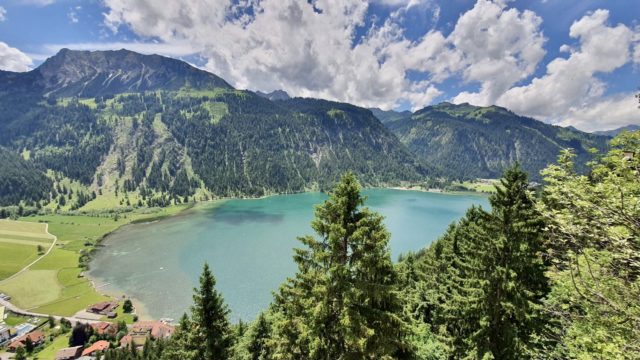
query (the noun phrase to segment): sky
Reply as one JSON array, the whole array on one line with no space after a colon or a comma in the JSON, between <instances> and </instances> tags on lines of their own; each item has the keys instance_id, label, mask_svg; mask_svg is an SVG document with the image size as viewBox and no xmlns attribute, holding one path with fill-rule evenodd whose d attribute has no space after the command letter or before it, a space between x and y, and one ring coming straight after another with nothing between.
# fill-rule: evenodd
<instances>
[{"instance_id":1,"label":"sky","mask_svg":"<svg viewBox=\"0 0 640 360\"><path fill-rule=\"evenodd\" d=\"M0 70L29 71L62 48L85 50L128 49L144 53L155 53L182 59L220 76L237 88L264 91L283 89L293 96L313 97L352 103L361 106L400 110L415 110L444 101L482 106L495 105L503 106L519 114L562 126L571 126L587 131L612 129L629 124L640 124L640 110L634 95L640 87L640 0L177 0L0 0Z\"/></svg>"}]
</instances>

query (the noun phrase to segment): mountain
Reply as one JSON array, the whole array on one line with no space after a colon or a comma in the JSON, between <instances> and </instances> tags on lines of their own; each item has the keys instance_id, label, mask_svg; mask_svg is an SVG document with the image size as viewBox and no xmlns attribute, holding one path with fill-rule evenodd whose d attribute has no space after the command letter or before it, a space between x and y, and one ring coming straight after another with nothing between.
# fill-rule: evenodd
<instances>
[{"instance_id":1,"label":"mountain","mask_svg":"<svg viewBox=\"0 0 640 360\"><path fill-rule=\"evenodd\" d=\"M48 96L67 97L90 97L110 95L128 92L139 92L159 90L178 90L184 87L195 89L222 88L232 88L224 80L212 74L194 67L182 61L157 55L144 55L127 50L109 51L74 51L63 48L59 53L48 59L36 69L28 73L0 72L0 93L18 89L35 92L39 91Z\"/></svg>"},{"instance_id":2,"label":"mountain","mask_svg":"<svg viewBox=\"0 0 640 360\"><path fill-rule=\"evenodd\" d=\"M260 91L256 91L256 94L264 98L266 98L273 101L283 100L287 100L291 98L288 93L282 90L275 90L269 93L265 93Z\"/></svg>"},{"instance_id":3,"label":"mountain","mask_svg":"<svg viewBox=\"0 0 640 360\"><path fill-rule=\"evenodd\" d=\"M309 99L292 99L272 102L249 91L235 90L219 77L195 68L181 61L154 55L142 55L127 50L94 52L63 50L28 73L0 72L0 144L16 152L29 151L30 161L37 168L46 169L79 185L83 194L94 192L120 197L120 203L132 200L142 204L156 205L192 197L259 195L327 188L346 170L353 170L367 186L421 181L432 173L368 110L347 104Z\"/></svg>"},{"instance_id":4,"label":"mountain","mask_svg":"<svg viewBox=\"0 0 640 360\"><path fill-rule=\"evenodd\" d=\"M397 111L391 110L386 111L378 108L370 108L370 109L374 116L380 120L384 124L397 120L410 116L411 116L411 112L407 110L401 112Z\"/></svg>"},{"instance_id":5,"label":"mountain","mask_svg":"<svg viewBox=\"0 0 640 360\"><path fill-rule=\"evenodd\" d=\"M625 126L615 129L603 131L597 131L593 132L594 134L606 136L610 137L614 137L623 131L629 131L631 132L640 130L640 125L635 125L632 124Z\"/></svg>"},{"instance_id":6,"label":"mountain","mask_svg":"<svg viewBox=\"0 0 640 360\"><path fill-rule=\"evenodd\" d=\"M425 163L440 168L444 174L452 178L466 179L477 178L498 178L504 169L517 161L535 180L540 178L539 171L555 161L561 149L572 148L576 151L578 164L583 164L591 158L588 149L593 147L601 149L605 149L608 138L575 130L547 124L530 118L519 116L508 110L497 106L479 107L466 104L456 105L447 103L427 107L407 116L386 122L386 126L395 133L404 144Z\"/></svg>"}]
</instances>

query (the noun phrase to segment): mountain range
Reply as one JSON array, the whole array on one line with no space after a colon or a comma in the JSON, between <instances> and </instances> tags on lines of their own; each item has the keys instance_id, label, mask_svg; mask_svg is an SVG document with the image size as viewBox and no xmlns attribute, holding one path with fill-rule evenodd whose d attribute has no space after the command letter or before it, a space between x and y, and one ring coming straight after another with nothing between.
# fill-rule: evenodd
<instances>
[{"instance_id":1,"label":"mountain range","mask_svg":"<svg viewBox=\"0 0 640 360\"><path fill-rule=\"evenodd\" d=\"M119 196L136 194L139 204L161 205L171 201L226 196L253 196L327 188L346 170L354 171L365 186L431 183L436 180L498 177L503 169L517 160L536 179L540 170L554 161L562 148L573 147L582 163L588 159L588 147L604 148L608 138L550 125L517 115L503 108L444 104L428 107L414 113L366 109L348 104L315 99L291 98L283 90L267 94L235 89L219 77L178 60L155 55L143 55L128 50L88 52L64 49L34 70L24 73L0 71L0 145L17 170L9 172L15 177L22 172L37 180L38 191L23 189L15 193L32 192L36 195L24 199L45 201L56 197L61 183L74 184L78 192ZM81 208L90 196L80 196L79 202L66 207ZM7 197L0 204L16 203L14 199ZM13 185L21 182L7 179Z\"/></svg>"}]
</instances>

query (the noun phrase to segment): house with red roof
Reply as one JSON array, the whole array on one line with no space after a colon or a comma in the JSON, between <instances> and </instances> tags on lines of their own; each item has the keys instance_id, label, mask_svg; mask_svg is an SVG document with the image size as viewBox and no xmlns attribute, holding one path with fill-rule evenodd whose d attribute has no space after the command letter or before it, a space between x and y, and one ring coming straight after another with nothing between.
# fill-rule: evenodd
<instances>
[{"instance_id":1,"label":"house with red roof","mask_svg":"<svg viewBox=\"0 0 640 360\"><path fill-rule=\"evenodd\" d=\"M103 352L109 348L110 347L110 343L109 342L104 340L101 340L96 342L89 347L83 350L82 352L82 356L92 356L99 352Z\"/></svg>"},{"instance_id":2,"label":"house with red roof","mask_svg":"<svg viewBox=\"0 0 640 360\"><path fill-rule=\"evenodd\" d=\"M90 325L95 333L99 335L109 335L114 336L117 332L117 325L112 323L106 322L97 322Z\"/></svg>"},{"instance_id":3,"label":"house with red roof","mask_svg":"<svg viewBox=\"0 0 640 360\"><path fill-rule=\"evenodd\" d=\"M104 315L108 315L110 313L114 312L117 307L119 306L117 302L101 302L92 305L87 308L87 311L92 313Z\"/></svg>"},{"instance_id":4,"label":"house with red roof","mask_svg":"<svg viewBox=\"0 0 640 360\"><path fill-rule=\"evenodd\" d=\"M175 331L176 328L163 321L142 321L134 324L131 328L128 334L121 339L120 344L121 347L130 347L132 343L139 348L143 346L147 338L158 339L165 339L171 337Z\"/></svg>"},{"instance_id":5,"label":"house with red roof","mask_svg":"<svg viewBox=\"0 0 640 360\"><path fill-rule=\"evenodd\" d=\"M26 346L27 338L29 338L34 346L38 346L45 342L45 335L41 330L37 330L21 336L16 339L9 344L8 351L15 352L18 348Z\"/></svg>"}]
</instances>

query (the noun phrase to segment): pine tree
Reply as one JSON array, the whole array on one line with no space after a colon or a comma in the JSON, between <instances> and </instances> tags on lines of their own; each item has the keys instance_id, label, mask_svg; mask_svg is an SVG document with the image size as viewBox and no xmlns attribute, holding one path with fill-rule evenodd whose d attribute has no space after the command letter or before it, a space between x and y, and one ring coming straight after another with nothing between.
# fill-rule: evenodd
<instances>
[{"instance_id":1,"label":"pine tree","mask_svg":"<svg viewBox=\"0 0 640 360\"><path fill-rule=\"evenodd\" d=\"M200 279L200 289L194 289L194 306L192 307L193 327L195 334L196 340L203 344L199 350L199 359L208 360L221 360L228 359L232 345L232 340L229 322L227 318L229 311L222 298L215 288L216 281L207 263L205 263Z\"/></svg>"},{"instance_id":2,"label":"pine tree","mask_svg":"<svg viewBox=\"0 0 640 360\"><path fill-rule=\"evenodd\" d=\"M545 325L545 318L542 311L542 300L549 291L548 280L545 274L546 269L541 256L543 248L543 222L528 188L527 175L516 166L505 172L500 185L490 199L492 209L490 213L479 210L470 210L457 227L453 236L452 247L453 255L449 263L446 285L443 323L448 323L448 329L456 356L489 357L497 359L520 359L525 357L530 345L531 337Z\"/></svg>"},{"instance_id":3,"label":"pine tree","mask_svg":"<svg viewBox=\"0 0 640 360\"><path fill-rule=\"evenodd\" d=\"M402 306L397 289L397 277L390 256L388 244L390 236L383 224L381 216L362 207L365 199L360 195L360 186L355 176L350 173L344 175L326 202L316 208L316 217L311 226L320 237L307 236L298 238L307 248L296 250L294 259L298 265L298 274L282 287L276 298L276 308L279 313L274 324L275 340L278 356L290 359L340 359L344 358L363 359L382 359L399 356L408 350L405 340L406 325L401 318Z\"/></svg>"},{"instance_id":4,"label":"pine tree","mask_svg":"<svg viewBox=\"0 0 640 360\"><path fill-rule=\"evenodd\" d=\"M247 346L248 351L252 360L266 360L271 358L269 349L267 345L267 341L271 335L271 326L263 312L261 313L249 333L249 342Z\"/></svg>"}]
</instances>

